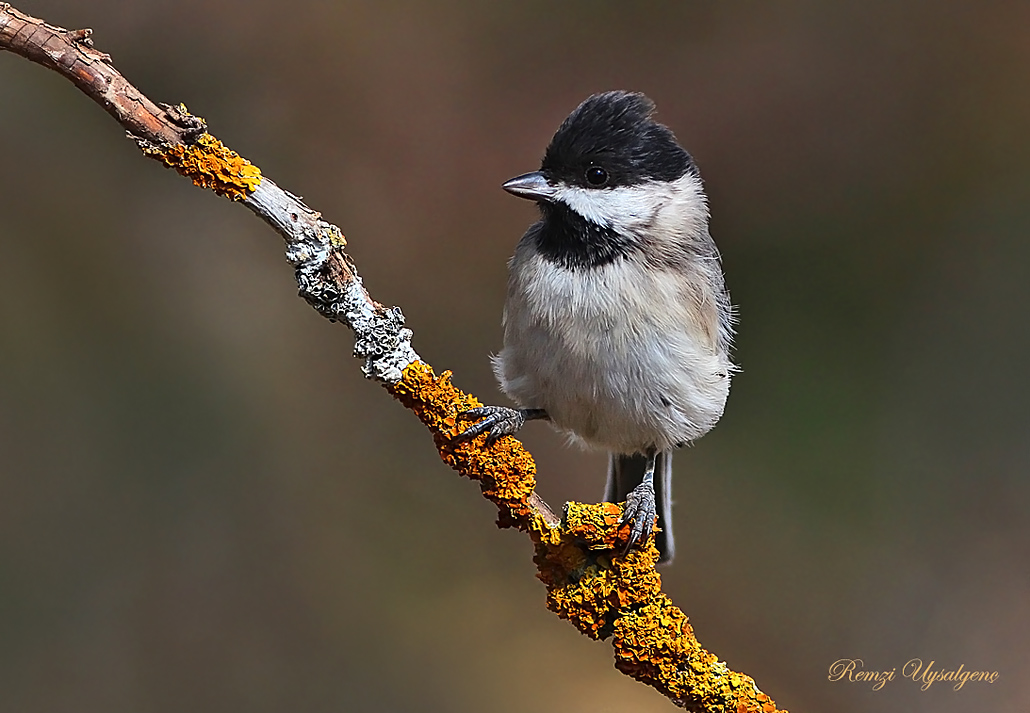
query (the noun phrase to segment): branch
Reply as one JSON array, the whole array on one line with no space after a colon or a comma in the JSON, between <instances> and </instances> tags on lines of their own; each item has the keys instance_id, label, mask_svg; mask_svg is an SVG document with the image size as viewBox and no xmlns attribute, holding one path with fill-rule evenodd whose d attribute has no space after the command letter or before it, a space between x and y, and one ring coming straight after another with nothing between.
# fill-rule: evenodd
<instances>
[{"instance_id":1,"label":"branch","mask_svg":"<svg viewBox=\"0 0 1030 713\"><path fill-rule=\"evenodd\" d=\"M547 587L547 607L592 639L612 639L616 669L659 690L676 704L694 712L775 713L778 709L747 675L734 672L699 644L686 616L662 591L653 536L642 549L621 556L629 526L620 527L621 505L567 503L560 520L535 492L535 463L517 439L508 436L487 450L481 437L470 443L455 443L457 414L481 403L452 385L449 370L437 376L414 350L400 308L382 306L368 295L350 257L343 250L347 242L339 228L261 174L260 170L207 133L205 120L190 114L184 105L154 104L113 67L110 56L94 49L90 30L64 30L0 3L0 50L8 50L64 75L115 118L144 152L200 185L246 206L279 233L286 242L286 258L294 267L301 297L331 321L344 322L355 334L354 354L364 359L364 376L379 382L430 429L442 459L459 473L478 482L485 497L498 506L498 527L513 527L528 533L534 544L538 577Z\"/></svg>"}]
</instances>

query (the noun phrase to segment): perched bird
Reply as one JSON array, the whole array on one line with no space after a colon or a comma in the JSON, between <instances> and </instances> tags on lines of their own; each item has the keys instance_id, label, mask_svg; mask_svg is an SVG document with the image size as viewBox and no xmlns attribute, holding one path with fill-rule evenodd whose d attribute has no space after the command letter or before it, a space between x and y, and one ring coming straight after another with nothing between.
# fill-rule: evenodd
<instances>
[{"instance_id":1,"label":"perched bird","mask_svg":"<svg viewBox=\"0 0 1030 713\"><path fill-rule=\"evenodd\" d=\"M648 538L658 515L658 547L665 563L674 555L671 513L671 462L673 450L706 434L722 416L734 368L729 355L734 319L717 249L709 233L707 201L695 161L679 144L671 130L653 119L654 103L642 94L613 90L589 97L564 120L547 147L540 170L507 181L504 190L537 203L542 217L524 235L511 258L504 316L504 347L492 362L501 388L520 408L486 406L463 413L465 419L480 419L459 437L467 439L486 432L488 444L515 432L529 419L546 419L576 442L607 450L610 455L605 501L626 503L622 522L633 521L628 548Z\"/></svg>"}]
</instances>

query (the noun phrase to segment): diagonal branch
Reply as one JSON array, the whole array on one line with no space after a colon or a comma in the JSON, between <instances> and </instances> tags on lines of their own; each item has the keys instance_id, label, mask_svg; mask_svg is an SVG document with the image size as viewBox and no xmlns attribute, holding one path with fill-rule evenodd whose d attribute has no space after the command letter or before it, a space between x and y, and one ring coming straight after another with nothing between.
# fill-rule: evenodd
<instances>
[{"instance_id":1,"label":"diagonal branch","mask_svg":"<svg viewBox=\"0 0 1030 713\"><path fill-rule=\"evenodd\" d=\"M355 332L354 355L364 359L363 375L380 383L429 428L443 460L463 475L479 482L484 495L498 507L498 527L514 527L528 533L535 545L537 576L547 585L547 606L592 639L612 639L617 669L659 690L676 704L695 712L774 713L779 710L748 676L734 672L699 644L685 614L661 591L661 580L654 567L658 554L651 537L644 549L620 556L629 528L618 526L621 505L567 503L560 519L535 492L535 463L519 441L508 436L487 450L481 437L470 443L455 443L457 414L480 403L451 384L450 371L437 376L414 350L400 308L382 306L368 295L350 257L342 250L347 243L340 229L263 175L258 168L207 133L205 120L190 114L183 105L154 104L112 66L110 56L94 49L90 30L66 30L16 11L7 3L0 3L0 50L8 50L64 75L115 118L144 152L202 186L245 205L285 238L287 260L294 266L301 296L330 321L342 321Z\"/></svg>"}]
</instances>

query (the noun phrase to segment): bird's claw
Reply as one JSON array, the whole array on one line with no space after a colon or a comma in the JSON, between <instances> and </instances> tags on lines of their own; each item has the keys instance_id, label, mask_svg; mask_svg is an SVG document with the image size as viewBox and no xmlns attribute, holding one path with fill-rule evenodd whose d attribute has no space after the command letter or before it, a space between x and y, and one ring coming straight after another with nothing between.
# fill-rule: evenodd
<instances>
[{"instance_id":1,"label":"bird's claw","mask_svg":"<svg viewBox=\"0 0 1030 713\"><path fill-rule=\"evenodd\" d=\"M645 542L652 532L657 516L656 499L653 483L649 481L644 481L631 490L627 495L623 516L620 521L620 525L632 521L631 531L623 554L627 554L638 543Z\"/></svg>"},{"instance_id":2,"label":"bird's claw","mask_svg":"<svg viewBox=\"0 0 1030 713\"><path fill-rule=\"evenodd\" d=\"M483 433L487 433L486 445L491 446L501 437L514 434L524 425L526 419L524 414L520 410L499 406L484 406L470 409L457 415L459 420L469 420L482 419L458 435L454 440L458 442L463 442L471 439Z\"/></svg>"}]
</instances>

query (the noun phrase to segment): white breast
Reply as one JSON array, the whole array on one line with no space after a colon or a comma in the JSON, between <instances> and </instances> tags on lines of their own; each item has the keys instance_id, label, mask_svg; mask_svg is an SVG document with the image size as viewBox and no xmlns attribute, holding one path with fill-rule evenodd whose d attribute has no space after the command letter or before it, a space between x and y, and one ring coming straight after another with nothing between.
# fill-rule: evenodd
<instances>
[{"instance_id":1,"label":"white breast","mask_svg":"<svg viewBox=\"0 0 1030 713\"><path fill-rule=\"evenodd\" d=\"M503 390L522 407L545 409L554 425L585 444L625 453L668 448L694 440L712 428L721 416L727 398L732 367L727 354L718 352L712 328L715 303L689 289L683 273L657 269L632 259L621 259L600 267L575 270L560 267L521 245L513 258L505 316L505 346L493 363Z\"/></svg>"}]
</instances>

